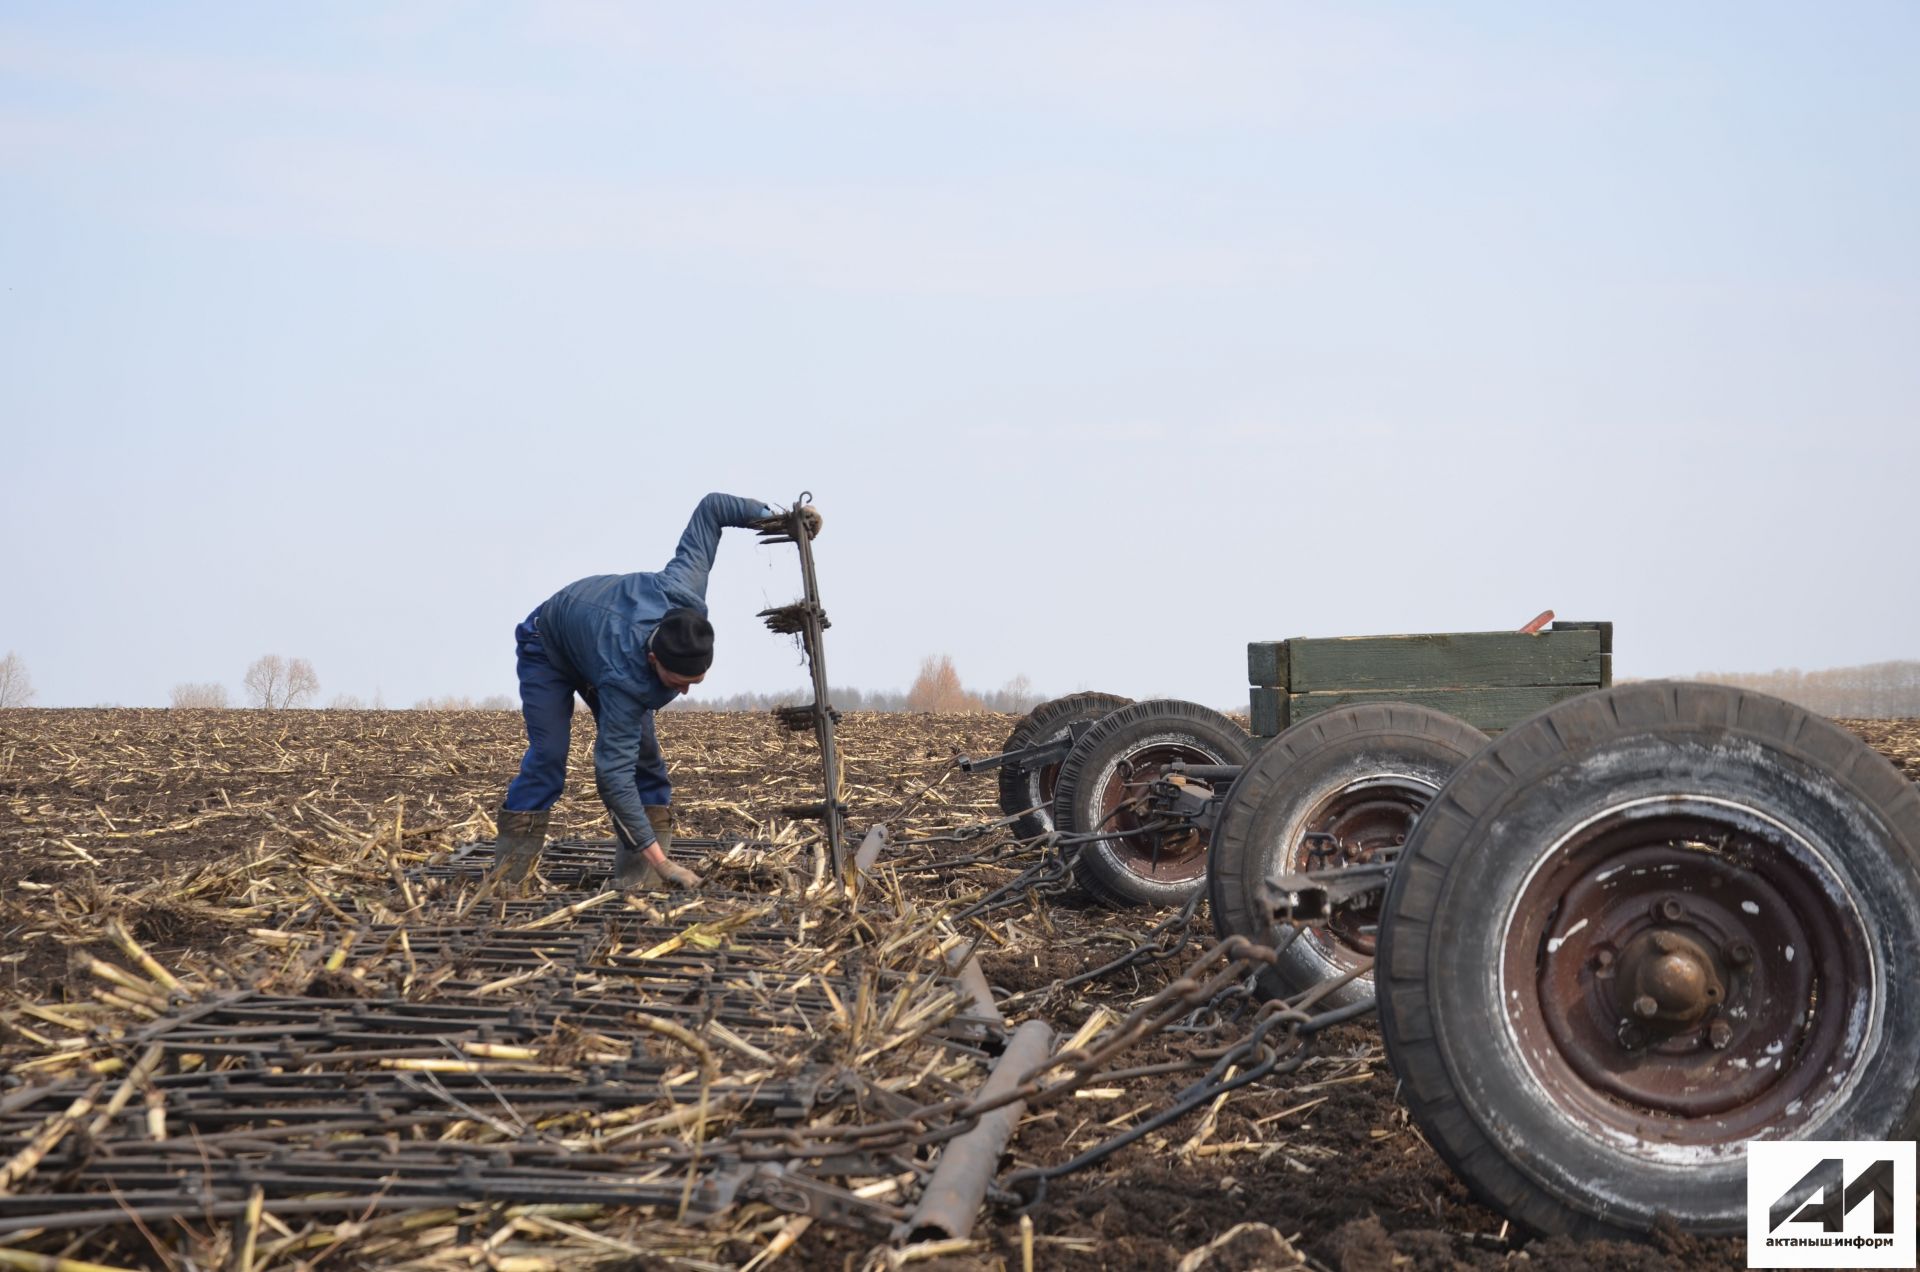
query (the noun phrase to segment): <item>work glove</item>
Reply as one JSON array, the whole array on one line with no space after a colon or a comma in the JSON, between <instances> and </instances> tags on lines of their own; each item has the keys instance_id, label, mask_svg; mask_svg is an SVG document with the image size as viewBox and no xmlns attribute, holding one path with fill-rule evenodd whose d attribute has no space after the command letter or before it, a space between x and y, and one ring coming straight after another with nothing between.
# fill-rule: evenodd
<instances>
[{"instance_id":1,"label":"work glove","mask_svg":"<svg viewBox=\"0 0 1920 1272\"><path fill-rule=\"evenodd\" d=\"M671 890L694 890L703 886L705 880L692 870L669 859L664 865L656 865L652 867L653 873L661 879L663 886Z\"/></svg>"},{"instance_id":2,"label":"work glove","mask_svg":"<svg viewBox=\"0 0 1920 1272\"><path fill-rule=\"evenodd\" d=\"M785 536L789 531L791 514L786 511L777 511L771 515L754 520L750 526L763 536ZM802 522L809 540L816 538L824 520L813 505L803 505L800 509Z\"/></svg>"}]
</instances>

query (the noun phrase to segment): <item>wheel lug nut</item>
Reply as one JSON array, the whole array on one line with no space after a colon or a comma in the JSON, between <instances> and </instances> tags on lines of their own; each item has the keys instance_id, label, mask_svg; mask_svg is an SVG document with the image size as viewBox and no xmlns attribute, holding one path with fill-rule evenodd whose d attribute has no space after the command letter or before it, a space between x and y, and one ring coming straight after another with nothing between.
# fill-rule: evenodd
<instances>
[{"instance_id":1,"label":"wheel lug nut","mask_svg":"<svg viewBox=\"0 0 1920 1272\"><path fill-rule=\"evenodd\" d=\"M1637 1049L1644 1046L1646 1041L1645 1032L1638 1026L1630 1022L1621 1026L1617 1036L1619 1043L1624 1047L1631 1049Z\"/></svg>"},{"instance_id":2,"label":"wheel lug nut","mask_svg":"<svg viewBox=\"0 0 1920 1272\"><path fill-rule=\"evenodd\" d=\"M1650 1019L1658 1015L1660 1009L1659 1004L1653 996L1644 994L1636 998L1633 1004L1633 1012L1640 1017Z\"/></svg>"},{"instance_id":3,"label":"wheel lug nut","mask_svg":"<svg viewBox=\"0 0 1920 1272\"><path fill-rule=\"evenodd\" d=\"M1710 1026L1708 1032L1708 1039L1711 1046L1715 1049L1724 1049L1730 1044L1732 1037L1732 1028L1726 1020L1716 1020Z\"/></svg>"},{"instance_id":4,"label":"wheel lug nut","mask_svg":"<svg viewBox=\"0 0 1920 1272\"><path fill-rule=\"evenodd\" d=\"M1751 943L1744 940L1739 940L1730 945L1726 952L1729 961L1738 966L1744 966L1750 964L1753 960L1755 951Z\"/></svg>"},{"instance_id":5,"label":"wheel lug nut","mask_svg":"<svg viewBox=\"0 0 1920 1272\"><path fill-rule=\"evenodd\" d=\"M1611 967L1614 961L1613 951L1603 948L1596 951L1593 956L1593 964L1596 969L1605 970Z\"/></svg>"},{"instance_id":6,"label":"wheel lug nut","mask_svg":"<svg viewBox=\"0 0 1920 1272\"><path fill-rule=\"evenodd\" d=\"M1685 916L1685 909L1677 899L1669 897L1658 902L1654 907L1654 918L1668 922L1677 922Z\"/></svg>"}]
</instances>

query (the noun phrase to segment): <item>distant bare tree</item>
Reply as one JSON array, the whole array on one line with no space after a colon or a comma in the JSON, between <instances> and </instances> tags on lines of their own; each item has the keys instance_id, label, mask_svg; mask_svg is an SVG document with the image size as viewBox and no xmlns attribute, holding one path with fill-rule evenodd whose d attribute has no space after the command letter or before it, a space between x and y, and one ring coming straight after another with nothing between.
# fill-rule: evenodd
<instances>
[{"instance_id":1,"label":"distant bare tree","mask_svg":"<svg viewBox=\"0 0 1920 1272\"><path fill-rule=\"evenodd\" d=\"M924 657L915 680L908 691L906 708L911 711L940 712L972 712L986 709L980 699L965 689L949 656L943 655Z\"/></svg>"},{"instance_id":2,"label":"distant bare tree","mask_svg":"<svg viewBox=\"0 0 1920 1272\"><path fill-rule=\"evenodd\" d=\"M364 710L366 705L363 700L356 695L350 694L338 694L328 703L328 708L334 710Z\"/></svg>"},{"instance_id":3,"label":"distant bare tree","mask_svg":"<svg viewBox=\"0 0 1920 1272\"><path fill-rule=\"evenodd\" d=\"M318 678L309 662L301 658L287 660L276 654L264 655L250 666L243 679L250 701L257 708L273 710L297 707L318 693L320 686Z\"/></svg>"},{"instance_id":4,"label":"distant bare tree","mask_svg":"<svg viewBox=\"0 0 1920 1272\"><path fill-rule=\"evenodd\" d=\"M985 705L991 710L1014 714L1024 714L1045 700L1045 696L1034 690L1028 677L1023 673L1015 676L1001 688L985 695Z\"/></svg>"},{"instance_id":5,"label":"distant bare tree","mask_svg":"<svg viewBox=\"0 0 1920 1272\"><path fill-rule=\"evenodd\" d=\"M299 657L291 660L288 666L287 697L284 706L295 707L304 705L306 701L318 695L321 685L316 673L310 662Z\"/></svg>"},{"instance_id":6,"label":"distant bare tree","mask_svg":"<svg viewBox=\"0 0 1920 1272\"><path fill-rule=\"evenodd\" d=\"M0 708L30 706L35 694L24 663L15 652L9 651L0 661Z\"/></svg>"},{"instance_id":7,"label":"distant bare tree","mask_svg":"<svg viewBox=\"0 0 1920 1272\"><path fill-rule=\"evenodd\" d=\"M250 665L243 678L243 685L253 706L262 709L275 709L283 704L287 669L285 661L280 655L264 655Z\"/></svg>"},{"instance_id":8,"label":"distant bare tree","mask_svg":"<svg viewBox=\"0 0 1920 1272\"><path fill-rule=\"evenodd\" d=\"M510 711L517 710L520 704L516 698L503 694L493 694L482 698L478 704L478 709L488 711Z\"/></svg>"},{"instance_id":9,"label":"distant bare tree","mask_svg":"<svg viewBox=\"0 0 1920 1272\"><path fill-rule=\"evenodd\" d=\"M226 709L229 705L228 691L224 685L216 682L176 684L171 691L170 706L176 709Z\"/></svg>"}]
</instances>

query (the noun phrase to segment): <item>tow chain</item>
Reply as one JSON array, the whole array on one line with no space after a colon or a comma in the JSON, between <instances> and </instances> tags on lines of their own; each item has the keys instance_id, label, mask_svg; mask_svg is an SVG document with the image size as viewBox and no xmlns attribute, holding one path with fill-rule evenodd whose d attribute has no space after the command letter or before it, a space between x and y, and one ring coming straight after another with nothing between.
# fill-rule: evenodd
<instances>
[{"instance_id":1,"label":"tow chain","mask_svg":"<svg viewBox=\"0 0 1920 1272\"><path fill-rule=\"evenodd\" d=\"M1031 897L1064 891L1068 888L1081 851L1088 844L1153 835L1170 828L1172 823L1156 819L1131 830L1109 832L1099 828L1088 832L1071 833L1049 832L1037 841L1042 855L1039 861L1025 869L1013 879L996 887L954 915L957 922L988 912L1009 907ZM1123 805L1108 816L1109 820L1128 806ZM996 827L1005 823L997 821L987 825Z\"/></svg>"},{"instance_id":2,"label":"tow chain","mask_svg":"<svg viewBox=\"0 0 1920 1272\"><path fill-rule=\"evenodd\" d=\"M1104 1069L1115 1057L1239 986L1241 979L1256 966L1273 963L1277 955L1274 949L1235 935L1215 944L1166 986L1142 1002L1096 1046L1058 1052L1007 1092L987 1099L954 1098L928 1105L900 1117L877 1123L824 1126L744 1128L707 1142L706 1153L736 1151L742 1161L787 1160L938 1145L970 1129L982 1114L1024 1100L1030 1109L1049 1105L1098 1080L1112 1077ZM1049 1082L1044 1075L1063 1069L1067 1075Z\"/></svg>"},{"instance_id":3,"label":"tow chain","mask_svg":"<svg viewBox=\"0 0 1920 1272\"><path fill-rule=\"evenodd\" d=\"M1092 1084L1189 1070L1209 1061L1205 1073L1154 1116L1059 1164L1014 1171L990 1196L997 1202L1027 1213L1044 1202L1049 1181L1097 1165L1129 1145L1222 1096L1279 1074L1295 1073L1310 1057L1312 1039L1324 1030L1373 1012L1372 998L1316 1015L1305 1010L1322 995L1323 985L1292 1000L1271 1002L1260 1008L1248 1033L1230 1045L1198 1051L1189 1059L1125 1069L1106 1068L1117 1057L1197 1011L1245 991L1245 974L1277 960L1277 950L1235 935L1213 945L1165 987L1142 1002L1096 1046L1058 1052L1011 1089L995 1097L941 1101L884 1122L860 1125L742 1129L708 1142L704 1151L746 1162L772 1162L860 1153L877 1154L939 1145L970 1130L984 1113L1023 1101L1029 1110L1045 1108ZM1045 1076L1063 1068L1066 1075L1048 1082Z\"/></svg>"},{"instance_id":4,"label":"tow chain","mask_svg":"<svg viewBox=\"0 0 1920 1272\"><path fill-rule=\"evenodd\" d=\"M1115 1135L1061 1164L1017 1170L1004 1179L997 1200L1015 1205L1019 1213L1028 1213L1043 1203L1049 1181L1101 1163L1126 1146L1233 1091L1275 1075L1296 1072L1310 1056L1309 1042L1317 1032L1371 1012L1375 1004L1369 1000L1316 1016L1276 1003L1267 1005L1276 1010L1263 1012L1247 1035L1220 1053L1204 1076L1181 1092L1172 1103L1149 1119ZM1275 1042L1267 1042L1268 1034L1283 1027L1284 1035Z\"/></svg>"},{"instance_id":5,"label":"tow chain","mask_svg":"<svg viewBox=\"0 0 1920 1272\"><path fill-rule=\"evenodd\" d=\"M1167 1030L1216 1035L1243 1015L1251 983L1238 983L1253 967L1274 962L1302 931L1293 925L1273 949L1234 936L1214 945L1181 975L1134 1010L1101 1046L1084 1052L1062 1052L1001 1098L978 1102L947 1101L892 1123L862 1129L864 1134L908 1133L913 1125L947 1119L946 1124L899 1141L860 1140L860 1148L872 1150L936 1144L966 1131L983 1113L1022 1099L1032 1108L1044 1107L1091 1083L1184 1072L1205 1064L1206 1071L1153 1116L1058 1164L1016 1170L990 1190L989 1199L1025 1215L1045 1203L1049 1182L1102 1163L1126 1147L1234 1091L1300 1069L1311 1056L1311 1042L1321 1031L1371 1013L1376 1006L1371 998L1317 1015L1307 1009L1359 972L1324 983L1291 1000L1263 1004L1245 1035L1226 1046L1198 1049L1187 1059L1115 1070L1103 1067L1123 1051ZM1149 833L1162 827L1152 824L1127 833L1049 834L1040 841L1041 858L955 915L964 920L1066 887L1082 844ZM1180 909L1141 935L1130 948L1102 964L1002 1001L1008 1009L1138 966L1175 957L1192 943L1201 896L1197 892ZM965 827L917 842L966 842L1008 825L1013 817ZM966 857L968 865L995 860L998 854L978 853ZM1064 1066L1068 1075L1049 1084L1040 1079ZM1232 1018L1220 1013L1237 996L1241 1000ZM1212 1024L1186 1023L1212 1010ZM1221 969L1202 981L1201 973L1218 963Z\"/></svg>"},{"instance_id":6,"label":"tow chain","mask_svg":"<svg viewBox=\"0 0 1920 1272\"><path fill-rule=\"evenodd\" d=\"M1011 995L1000 1004L1006 1008L1049 997L1058 992L1135 967L1176 957L1194 940L1193 924L1201 898L1197 892L1176 912L1141 935L1129 949L1106 962L1038 988Z\"/></svg>"},{"instance_id":7,"label":"tow chain","mask_svg":"<svg viewBox=\"0 0 1920 1272\"><path fill-rule=\"evenodd\" d=\"M1012 879L995 887L951 917L957 923L1032 900L1040 896L1064 892L1069 888L1079 851L1077 846L1064 853L1057 851L1058 842L1051 840L1043 844L1041 859L1024 869Z\"/></svg>"}]
</instances>

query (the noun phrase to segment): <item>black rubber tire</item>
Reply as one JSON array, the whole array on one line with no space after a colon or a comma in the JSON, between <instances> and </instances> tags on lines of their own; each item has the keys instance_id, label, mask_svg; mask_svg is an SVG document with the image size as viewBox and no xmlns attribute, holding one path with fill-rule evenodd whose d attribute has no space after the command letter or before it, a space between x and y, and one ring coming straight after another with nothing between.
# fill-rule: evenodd
<instances>
[{"instance_id":1,"label":"black rubber tire","mask_svg":"<svg viewBox=\"0 0 1920 1272\"><path fill-rule=\"evenodd\" d=\"M1263 944L1276 944L1281 930L1271 921L1264 880L1285 870L1314 816L1345 795L1383 786L1417 804L1428 803L1454 771L1488 741L1487 735L1462 721L1429 708L1395 703L1340 708L1315 715L1284 731L1261 749L1234 785L1213 833L1207 864L1208 897L1217 936L1242 935ZM1350 954L1344 961L1323 932L1307 930L1286 946L1277 965L1260 969L1255 984L1264 998L1290 997L1348 969L1364 955ZM1373 997L1371 974L1358 977L1316 1001L1321 1010L1341 1007Z\"/></svg>"},{"instance_id":2,"label":"black rubber tire","mask_svg":"<svg viewBox=\"0 0 1920 1272\"><path fill-rule=\"evenodd\" d=\"M1227 716L1197 704L1176 700L1151 700L1134 704L1106 715L1085 734L1062 763L1055 794L1053 823L1065 832L1081 832L1099 829L1105 815L1100 809L1100 789L1128 757L1152 746L1172 745L1191 750L1206 763L1244 765L1251 757L1252 744L1247 734ZM1102 904L1115 908L1181 905L1205 885L1204 869L1177 883L1155 881L1129 869L1115 843L1095 841L1081 845L1074 874L1080 886Z\"/></svg>"},{"instance_id":3,"label":"black rubber tire","mask_svg":"<svg viewBox=\"0 0 1920 1272\"><path fill-rule=\"evenodd\" d=\"M1082 692L1041 703L1016 723L1002 747L1004 753L1065 737L1074 723L1095 721L1132 703L1132 699L1099 692ZM999 769L999 805L1006 816L1021 815L1011 828L1014 835L1021 839L1035 838L1054 829L1052 795L1059 764L1031 770L1010 762Z\"/></svg>"},{"instance_id":4,"label":"black rubber tire","mask_svg":"<svg viewBox=\"0 0 1920 1272\"><path fill-rule=\"evenodd\" d=\"M1854 736L1797 706L1756 693L1700 684L1649 682L1599 691L1554 706L1502 735L1459 769L1419 820L1387 890L1378 961L1380 1014L1386 1049L1408 1107L1426 1138L1481 1199L1529 1231L1591 1237L1642 1236L1663 1213L1691 1232L1731 1234L1745 1230L1745 1160L1739 1143L1703 1148L1686 1140L1713 1136L1717 1117L1644 1118L1661 1136L1606 1133L1590 1124L1601 1103L1582 1109L1554 1099L1535 1067L1550 1061L1519 1044L1529 1022L1525 982L1506 969L1540 967L1562 941L1513 940L1559 916L1516 904L1531 881L1552 881L1567 872L1546 869L1558 846L1692 799L1698 808L1734 808L1785 846L1750 860L1749 870L1817 868L1827 873L1816 894L1844 918L1829 930L1872 957L1850 1003L1843 982L1823 986L1795 1009L1809 1036L1825 1009L1847 1039L1842 1058L1821 1066L1812 1108L1793 1102L1766 1138L1911 1139L1920 1131L1920 1086L1914 1080L1920 1020L1920 790ZM1802 1072L1792 1053L1774 1074Z\"/></svg>"}]
</instances>

